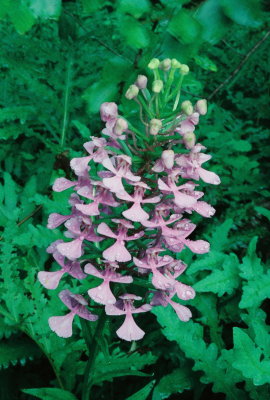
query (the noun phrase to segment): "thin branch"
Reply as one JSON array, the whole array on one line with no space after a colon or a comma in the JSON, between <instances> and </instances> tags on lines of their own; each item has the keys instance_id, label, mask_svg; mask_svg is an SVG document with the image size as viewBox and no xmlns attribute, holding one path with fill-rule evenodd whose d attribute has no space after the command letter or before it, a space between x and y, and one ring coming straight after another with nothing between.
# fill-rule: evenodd
<instances>
[{"instance_id":1,"label":"thin branch","mask_svg":"<svg viewBox=\"0 0 270 400\"><path fill-rule=\"evenodd\" d=\"M230 80L234 78L248 60L253 53L263 44L270 34L270 30L269 29L262 39L258 41L246 55L240 63L232 73L208 96L208 100L209 100L216 95L216 93L220 91Z\"/></svg>"}]
</instances>

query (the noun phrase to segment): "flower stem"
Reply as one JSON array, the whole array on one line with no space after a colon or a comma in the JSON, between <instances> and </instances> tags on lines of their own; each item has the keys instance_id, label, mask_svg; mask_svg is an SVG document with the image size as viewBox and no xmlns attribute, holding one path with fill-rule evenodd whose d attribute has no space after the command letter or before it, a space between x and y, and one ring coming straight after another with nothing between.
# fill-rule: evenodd
<instances>
[{"instance_id":1,"label":"flower stem","mask_svg":"<svg viewBox=\"0 0 270 400\"><path fill-rule=\"evenodd\" d=\"M94 364L97 353L98 348L99 338L103 329L106 319L106 315L103 310L99 318L98 322L97 327L93 336L93 339L90 344L88 335L90 331L89 326L87 321L81 320L81 322L83 329L83 333L86 344L88 349L89 355L89 359L88 359L84 373L84 380L83 385L82 400L89 400L92 384L92 376L91 371Z\"/></svg>"}]
</instances>

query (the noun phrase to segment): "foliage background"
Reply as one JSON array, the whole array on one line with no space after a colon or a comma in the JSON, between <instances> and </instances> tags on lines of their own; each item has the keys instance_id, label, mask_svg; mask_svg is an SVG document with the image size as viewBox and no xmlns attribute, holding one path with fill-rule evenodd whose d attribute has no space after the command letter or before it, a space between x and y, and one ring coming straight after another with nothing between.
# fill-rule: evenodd
<instances>
[{"instance_id":1,"label":"foliage background","mask_svg":"<svg viewBox=\"0 0 270 400\"><path fill-rule=\"evenodd\" d=\"M270 367L270 277L268 259L270 245L268 231L270 215L269 206L269 3L253 0L217 0L195 1L183 0L83 0L79 1L43 0L0 0L1 53L0 58L0 141L1 180L0 195L1 256L0 339L0 398L4 400L33 398L73 400L82 398L83 376L90 346L90 355L94 354L91 371L92 399L130 400L193 399L270 399ZM60 231L50 231L45 227L49 212L66 212L66 193L51 193L51 185L57 176L70 176L69 159L82 154L82 143L101 128L98 112L101 102L113 100L120 103L127 87L154 56L159 58L174 57L190 65L192 72L184 82L184 99L209 98L209 113L200 122L199 137L213 156L212 169L221 176L222 185L216 188L206 188L206 197L217 209L216 217L206 222L197 217L199 235L211 241L211 252L207 255L194 257L188 252L180 253L190 265L185 280L197 290L197 296L190 304L195 318L184 324L168 309L157 308L140 321L148 332L136 349L131 350L128 344L118 341L115 335L115 322L106 322L104 330L95 336L96 324L90 324L89 343L85 344L79 323L72 338L67 340L59 338L48 329L48 316L62 314L62 308L56 292L44 291L36 279L37 271L56 267L44 250L50 242L60 237ZM59 290L75 284L68 280Z\"/></svg>"}]
</instances>

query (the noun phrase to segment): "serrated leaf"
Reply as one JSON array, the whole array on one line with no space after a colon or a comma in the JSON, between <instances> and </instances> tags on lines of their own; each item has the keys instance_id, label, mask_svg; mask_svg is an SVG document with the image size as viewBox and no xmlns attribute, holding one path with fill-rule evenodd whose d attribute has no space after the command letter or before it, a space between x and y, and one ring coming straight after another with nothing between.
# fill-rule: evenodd
<instances>
[{"instance_id":1,"label":"serrated leaf","mask_svg":"<svg viewBox=\"0 0 270 400\"><path fill-rule=\"evenodd\" d=\"M77 400L77 397L70 392L62 389L54 388L39 388L35 389L23 389L22 392L36 397L43 400Z\"/></svg>"},{"instance_id":2,"label":"serrated leaf","mask_svg":"<svg viewBox=\"0 0 270 400\"><path fill-rule=\"evenodd\" d=\"M236 255L233 253L226 257L221 270L215 270L208 276L198 282L193 286L196 291L201 292L212 292L218 294L218 296L223 296L225 293L232 294L235 289L239 286L240 280L238 275L239 269L238 271L239 262Z\"/></svg>"},{"instance_id":3,"label":"serrated leaf","mask_svg":"<svg viewBox=\"0 0 270 400\"><path fill-rule=\"evenodd\" d=\"M41 353L39 348L37 347L35 343L26 338L16 338L12 337L7 340L2 340L0 343L0 368L7 368L11 365L15 365L19 363L24 365L27 360L35 359L33 358L40 357Z\"/></svg>"},{"instance_id":4,"label":"serrated leaf","mask_svg":"<svg viewBox=\"0 0 270 400\"><path fill-rule=\"evenodd\" d=\"M156 386L153 393L152 400L160 400L167 399L171 395L177 393L181 393L185 390L191 388L192 382L189 371L185 368L178 368L173 371L169 374L162 377L158 384Z\"/></svg>"},{"instance_id":5,"label":"serrated leaf","mask_svg":"<svg viewBox=\"0 0 270 400\"><path fill-rule=\"evenodd\" d=\"M239 328L234 328L233 331L234 347L234 351L235 359L233 363L233 367L241 371L244 377L247 378L252 379L255 385L262 385L266 383L270 383L270 360L261 360L262 352L254 343L245 331Z\"/></svg>"}]
</instances>

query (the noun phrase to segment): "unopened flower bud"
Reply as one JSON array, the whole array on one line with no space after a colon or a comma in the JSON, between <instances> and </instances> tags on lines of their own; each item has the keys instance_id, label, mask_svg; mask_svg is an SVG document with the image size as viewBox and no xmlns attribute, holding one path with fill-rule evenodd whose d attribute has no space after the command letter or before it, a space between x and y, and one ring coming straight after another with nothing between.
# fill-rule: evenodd
<instances>
[{"instance_id":1,"label":"unopened flower bud","mask_svg":"<svg viewBox=\"0 0 270 400\"><path fill-rule=\"evenodd\" d=\"M174 151L172 150L165 150L164 152L163 150L161 157L164 164L167 169L171 169L174 165Z\"/></svg>"},{"instance_id":2,"label":"unopened flower bud","mask_svg":"<svg viewBox=\"0 0 270 400\"><path fill-rule=\"evenodd\" d=\"M127 91L125 95L126 98L130 100L134 98L138 95L139 91L139 88L135 85L131 85Z\"/></svg>"},{"instance_id":3,"label":"unopened flower bud","mask_svg":"<svg viewBox=\"0 0 270 400\"><path fill-rule=\"evenodd\" d=\"M136 86L140 89L145 89L147 85L147 77L144 75L138 75L137 79L135 83Z\"/></svg>"},{"instance_id":4,"label":"unopened flower bud","mask_svg":"<svg viewBox=\"0 0 270 400\"><path fill-rule=\"evenodd\" d=\"M171 67L174 68L180 68L181 67L181 63L176 59L175 58L171 60Z\"/></svg>"},{"instance_id":5,"label":"unopened flower bud","mask_svg":"<svg viewBox=\"0 0 270 400\"><path fill-rule=\"evenodd\" d=\"M148 68L153 70L154 69L158 68L160 63L159 59L155 58L154 58L149 62L148 67Z\"/></svg>"},{"instance_id":6,"label":"unopened flower bud","mask_svg":"<svg viewBox=\"0 0 270 400\"><path fill-rule=\"evenodd\" d=\"M160 63L159 68L165 71L169 70L171 67L171 59L167 58L165 59Z\"/></svg>"},{"instance_id":7,"label":"unopened flower bud","mask_svg":"<svg viewBox=\"0 0 270 400\"><path fill-rule=\"evenodd\" d=\"M160 93L163 88L163 81L161 80L154 80L152 86L152 91L155 93Z\"/></svg>"},{"instance_id":8,"label":"unopened flower bud","mask_svg":"<svg viewBox=\"0 0 270 400\"><path fill-rule=\"evenodd\" d=\"M153 135L157 135L160 130L162 126L162 121L158 119L152 119L150 122L150 134Z\"/></svg>"},{"instance_id":9,"label":"unopened flower bud","mask_svg":"<svg viewBox=\"0 0 270 400\"><path fill-rule=\"evenodd\" d=\"M189 100L185 100L187 101L182 102L181 107L182 111L188 116L192 115L193 111L193 107L192 104Z\"/></svg>"},{"instance_id":10,"label":"unopened flower bud","mask_svg":"<svg viewBox=\"0 0 270 400\"><path fill-rule=\"evenodd\" d=\"M184 134L183 139L185 145L187 149L190 149L194 147L196 141L196 137L194 133L195 132L188 132Z\"/></svg>"},{"instance_id":11,"label":"unopened flower bud","mask_svg":"<svg viewBox=\"0 0 270 400\"><path fill-rule=\"evenodd\" d=\"M201 99L199 100L198 100L195 106L195 109L199 114L204 115L207 113L207 100L205 99Z\"/></svg>"},{"instance_id":12,"label":"unopened flower bud","mask_svg":"<svg viewBox=\"0 0 270 400\"><path fill-rule=\"evenodd\" d=\"M116 135L120 136L122 133L128 129L128 124L126 120L122 118L118 118L115 124L113 131Z\"/></svg>"},{"instance_id":13,"label":"unopened flower bud","mask_svg":"<svg viewBox=\"0 0 270 400\"><path fill-rule=\"evenodd\" d=\"M112 102L105 102L101 104L100 109L101 120L105 122L107 122L116 118L118 114L118 108L116 103Z\"/></svg>"},{"instance_id":14,"label":"unopened flower bud","mask_svg":"<svg viewBox=\"0 0 270 400\"><path fill-rule=\"evenodd\" d=\"M189 73L189 67L185 64L181 64L180 69L180 73L183 75L185 75Z\"/></svg>"}]
</instances>

